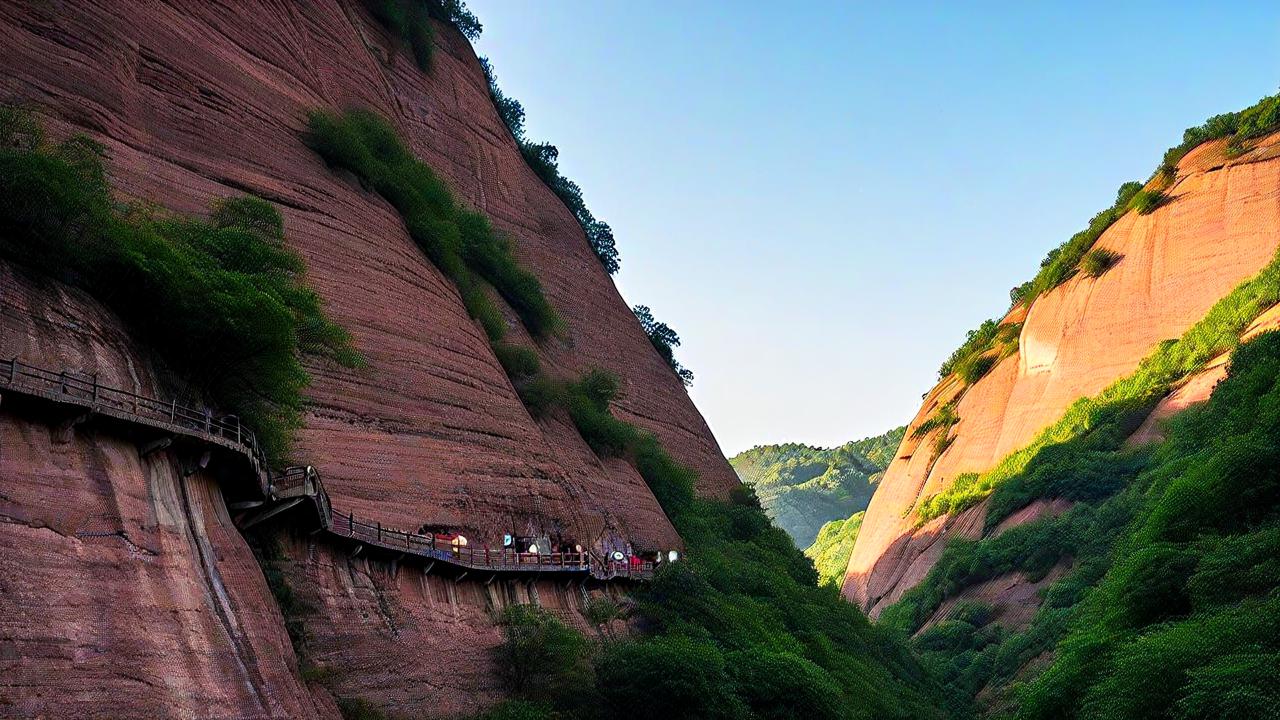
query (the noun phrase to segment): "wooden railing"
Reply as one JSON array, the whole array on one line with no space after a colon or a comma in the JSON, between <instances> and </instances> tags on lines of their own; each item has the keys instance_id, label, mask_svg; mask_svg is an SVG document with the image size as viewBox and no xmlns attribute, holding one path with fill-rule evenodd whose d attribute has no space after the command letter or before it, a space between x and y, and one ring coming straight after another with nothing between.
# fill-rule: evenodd
<instances>
[{"instance_id":1,"label":"wooden railing","mask_svg":"<svg viewBox=\"0 0 1280 720\"><path fill-rule=\"evenodd\" d=\"M257 477L262 499L248 504L263 506L265 514L274 514L305 501L309 502L323 531L338 538L447 564L463 569L497 573L548 573L589 576L599 580L629 579L646 580L652 577L656 566L650 562L636 563L629 555L621 560L605 559L586 553L527 553L509 549L493 550L454 543L456 537L414 533L388 528L333 509L318 472L312 466L297 466L278 471L270 470L253 433L234 416L219 416L206 408L195 408L101 385L96 377L40 368L14 359L0 360L0 388L65 405L71 405L129 422L228 448L245 456Z\"/></svg>"},{"instance_id":2,"label":"wooden railing","mask_svg":"<svg viewBox=\"0 0 1280 720\"><path fill-rule=\"evenodd\" d=\"M218 416L207 408L194 408L175 401L162 401L140 394L99 384L96 375L86 377L82 374L45 369L14 359L0 360L0 382L8 389L42 397L59 403L77 405L89 410L146 426L192 437L243 453L258 474L266 475L266 463L254 434L234 416Z\"/></svg>"}]
</instances>

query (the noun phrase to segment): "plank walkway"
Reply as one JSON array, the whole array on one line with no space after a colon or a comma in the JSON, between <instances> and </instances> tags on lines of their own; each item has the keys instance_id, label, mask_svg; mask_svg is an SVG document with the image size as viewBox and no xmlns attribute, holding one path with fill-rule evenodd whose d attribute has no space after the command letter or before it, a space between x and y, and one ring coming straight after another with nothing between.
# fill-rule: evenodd
<instances>
[{"instance_id":1,"label":"plank walkway","mask_svg":"<svg viewBox=\"0 0 1280 720\"><path fill-rule=\"evenodd\" d=\"M101 385L96 378L71 372L45 369L14 359L0 360L0 394L15 395L58 406L78 409L84 419L99 416L157 432L160 436L155 447L162 447L176 437L209 449L220 449L241 460L254 481L250 500L229 503L230 510L246 511L238 523L243 530L302 506L309 510L317 526L331 540L354 545L353 555L369 548L392 554L397 561L410 556L425 561L429 573L436 566L450 571L458 581L472 572L489 581L500 576L537 577L545 574L561 578L604 581L652 579L653 563L632 564L629 556L614 562L593 553L521 553L509 549L493 550L455 545L453 539L392 529L334 509L314 466L298 466L272 471L252 431L233 416L215 414L207 408L198 408Z\"/></svg>"}]
</instances>

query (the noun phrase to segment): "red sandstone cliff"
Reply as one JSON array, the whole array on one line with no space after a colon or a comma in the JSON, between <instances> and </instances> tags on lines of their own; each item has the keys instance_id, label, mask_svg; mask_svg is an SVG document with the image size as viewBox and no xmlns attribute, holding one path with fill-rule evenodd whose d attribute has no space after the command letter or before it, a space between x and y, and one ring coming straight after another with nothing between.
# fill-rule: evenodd
<instances>
[{"instance_id":1,"label":"red sandstone cliff","mask_svg":"<svg viewBox=\"0 0 1280 720\"><path fill-rule=\"evenodd\" d=\"M868 509L844 581L843 594L876 615L927 575L950 537L976 537L983 525L984 505L916 527L912 508L922 499L948 489L960 473L985 471L1058 419L1076 398L1092 395L1131 371L1163 340L1176 338L1201 318L1214 303L1242 281L1257 273L1274 255L1280 240L1280 136L1272 136L1241 157L1226 159L1220 142L1200 146L1182 160L1169 202L1149 215L1128 212L1102 235L1097 245L1119 252L1124 259L1098 279L1079 276L1035 300L1026 315L1017 353L1005 359L964 394L957 406L960 422L953 428L954 442L933 462L932 435L913 440L910 429ZM945 379L930 392L910 427L915 427L962 390L955 377ZM1175 406L1206 397L1213 382L1193 382L1155 412L1166 415ZM1054 506L1037 504L1005 522L1026 522ZM999 591L1018 599L1013 604L1037 602L1034 594L1004 589Z\"/></svg>"},{"instance_id":2,"label":"red sandstone cliff","mask_svg":"<svg viewBox=\"0 0 1280 720\"><path fill-rule=\"evenodd\" d=\"M594 256L572 215L526 165L494 110L472 47L453 29L438 24L433 70L424 74L355 1L127 3L88 1L63 4L24 2L0 4L0 101L34 106L54 135L83 131L106 145L111 179L119 192L181 212L202 213L214 198L251 191L280 206L289 244L301 253L332 318L349 329L370 366L354 372L315 362L309 409L293 459L319 468L336 503L390 526L448 525L477 538L495 537L514 525L559 527L588 541L609 533L650 548L676 546L680 540L639 475L624 461L599 462L563 415L535 422L525 410L454 289L411 242L395 210L349 177L333 173L302 142L307 110L367 106L389 118L420 156L515 240L518 258L537 275L568 326L564 337L538 347L546 368L567 377L599 365L620 375L624 389L613 410L621 417L656 433L673 456L700 471L700 491L719 496L738 482L682 385L652 347ZM119 458L103 481L85 458L128 453L99 438L74 436L71 459L57 467L67 495L51 505L48 463L59 462L44 428L6 415L0 500L58 515L85 511L78 498L106 481L105 494L129 493L138 525L186 535L193 547L213 542L228 590L168 598L169 585L204 584L192 550L159 553L163 567L139 587L140 559L117 540L105 566L73 535L58 535L58 560L14 540L0 579L6 609L0 645L21 644L20 657L49 655L51 664L19 668L51 683L4 687L0 701L25 713L46 703L78 686L146 689L130 713L165 715L202 702L228 716L306 716L322 711L297 678L296 664L261 579L211 487L193 492L202 521L151 517L178 480ZM289 576L315 612L305 621L317 658L341 694L363 697L382 707L412 713L473 711L495 697L486 650L497 639L486 612L529 591L554 606L572 607L575 598L545 589L445 587L415 571L353 559L304 538L286 538ZM122 343L108 363L100 353L61 354L63 325L5 327L4 353L92 370L146 366L147 349L128 346L125 331L106 319L90 326L84 344ZM64 587L63 578L88 574L111 603L70 603L58 633L81 644L65 647L41 626L42 598ZM239 625L263 666L241 659L256 679L244 680L206 650L228 634L213 618ZM164 614L174 629L147 636L130 622ZM78 639L118 625L121 645ZM60 317L63 294L38 301ZM131 653L148 660L133 667L115 661ZM3 531L39 535L23 521ZM80 661L83 656L103 662L100 675ZM213 684L225 698L200 697Z\"/></svg>"}]
</instances>

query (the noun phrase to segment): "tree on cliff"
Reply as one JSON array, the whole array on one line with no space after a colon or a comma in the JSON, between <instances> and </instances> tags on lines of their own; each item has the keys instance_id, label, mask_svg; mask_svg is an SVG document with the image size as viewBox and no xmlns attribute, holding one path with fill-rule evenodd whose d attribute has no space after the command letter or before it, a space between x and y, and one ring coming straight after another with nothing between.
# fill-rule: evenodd
<instances>
[{"instance_id":1,"label":"tree on cliff","mask_svg":"<svg viewBox=\"0 0 1280 720\"><path fill-rule=\"evenodd\" d=\"M643 329L654 347L678 376L686 387L691 385L694 377L693 372L681 365L674 355L674 348L681 346L681 341L677 332L665 323L659 321L654 317L650 308L644 305L636 305L633 310Z\"/></svg>"}]
</instances>

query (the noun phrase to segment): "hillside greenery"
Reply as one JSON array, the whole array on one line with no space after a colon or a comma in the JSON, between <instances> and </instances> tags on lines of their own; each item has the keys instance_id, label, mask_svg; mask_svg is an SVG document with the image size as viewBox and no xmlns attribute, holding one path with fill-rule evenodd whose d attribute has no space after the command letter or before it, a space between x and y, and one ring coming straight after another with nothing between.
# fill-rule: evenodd
<instances>
[{"instance_id":1,"label":"hillside greenery","mask_svg":"<svg viewBox=\"0 0 1280 720\"><path fill-rule=\"evenodd\" d=\"M474 14L469 11L462 0L361 0L363 4L377 21L409 47L419 68L425 71L430 70L434 49L434 29L430 19L434 18L450 24L470 40L474 41L481 33L483 27Z\"/></svg>"},{"instance_id":2,"label":"hillside greenery","mask_svg":"<svg viewBox=\"0 0 1280 720\"><path fill-rule=\"evenodd\" d=\"M608 224L596 218L587 207L580 186L560 173L558 162L560 150L548 142L535 142L527 138L524 131L525 113L522 103L500 90L491 62L482 57L480 63L488 84L491 98L500 117L510 132L528 166L565 204L578 222L597 258L608 273L614 275L620 268L620 256L612 230Z\"/></svg>"},{"instance_id":3,"label":"hillside greenery","mask_svg":"<svg viewBox=\"0 0 1280 720\"><path fill-rule=\"evenodd\" d=\"M1278 700L1274 670L1280 647L1275 591L1280 585L1280 403L1280 333L1266 333L1233 351L1229 374L1205 406L1187 411L1170 423L1165 441L1157 448L1125 449L1112 422L1099 427L1112 441L1101 444L1081 437L1059 446L1051 457L1038 457L1025 472L1009 481L1013 497L1064 497L1078 502L1069 510L979 541L952 541L928 577L881 617L884 625L914 633L944 600L979 582L1016 571L1035 581L1057 566L1070 571L1047 589L1042 606L1026 630L1008 630L970 602L915 638L914 645L951 694L950 707L957 715L974 712L973 699L983 694L993 715L1015 718L1198 718L1259 717ZM1040 672L1027 664L1050 651L1053 662ZM988 517L988 525L1020 503L1007 503Z\"/></svg>"},{"instance_id":4,"label":"hillside greenery","mask_svg":"<svg viewBox=\"0 0 1280 720\"><path fill-rule=\"evenodd\" d=\"M133 333L216 409L237 415L254 431L270 462L284 462L304 404L302 390L310 381L301 359L306 354L325 357L350 368L363 364L344 330L326 318L319 297L306 286L303 261L285 246L282 217L273 205L253 196L224 198L215 203L209 218L182 217L145 204L122 204L112 198L103 146L81 135L56 143L45 141L41 127L29 112L0 107L0 252L6 259L84 289L120 315Z\"/></svg>"},{"instance_id":5,"label":"hillside greenery","mask_svg":"<svg viewBox=\"0 0 1280 720\"><path fill-rule=\"evenodd\" d=\"M636 305L633 311L653 346L672 369L686 387L692 384L694 376L692 372L681 364L674 356L674 348L679 347L681 343L679 336L671 327L655 318L648 306Z\"/></svg>"},{"instance_id":6,"label":"hillside greenery","mask_svg":"<svg viewBox=\"0 0 1280 720\"><path fill-rule=\"evenodd\" d=\"M767 515L794 540L798 547L805 548L813 544L825 523L844 520L866 508L883 472L893 458L905 433L905 427L900 427L878 436L850 442L836 448L820 448L798 443L756 446L729 459L742 482L753 489Z\"/></svg>"},{"instance_id":7,"label":"hillside greenery","mask_svg":"<svg viewBox=\"0 0 1280 720\"><path fill-rule=\"evenodd\" d=\"M749 487L740 487L727 502L695 496L696 473L671 458L653 436L615 418L608 409L617 391L617 381L599 370L566 387L565 396L573 422L589 445L603 457L623 457L635 466L686 543L687 555L681 562L663 564L654 581L635 590L629 620L635 632L625 640L603 636L582 646L563 640L565 629L537 630L556 621L535 610L518 612L522 619L504 624L507 641L500 653L523 643L542 679L532 687L509 683L517 698L494 709L485 718L584 718L652 720L710 718L938 718L941 692L894 636L872 625L858 609L842 600L834 587L820 587L813 566L784 533L770 522ZM524 639L543 634L549 639L542 643L524 643Z\"/></svg>"},{"instance_id":8,"label":"hillside greenery","mask_svg":"<svg viewBox=\"0 0 1280 720\"><path fill-rule=\"evenodd\" d=\"M496 111L509 130L528 166L565 204L579 224L595 254L608 273L615 274L620 268L620 257L612 231L608 224L596 218L587 207L580 186L562 175L558 166L559 149L548 142L534 142L525 136L525 110L519 101L505 94L498 85L492 65L487 58L481 57L479 61L485 76ZM451 25L470 41L476 40L484 28L462 0L361 0L375 20L410 49L419 68L426 72L431 70L435 39L431 18Z\"/></svg>"},{"instance_id":9,"label":"hillside greenery","mask_svg":"<svg viewBox=\"0 0 1280 720\"><path fill-rule=\"evenodd\" d=\"M820 584L840 588L866 511L860 511L847 518L830 521L822 526L812 544L803 552L812 561L818 573Z\"/></svg>"}]
</instances>

